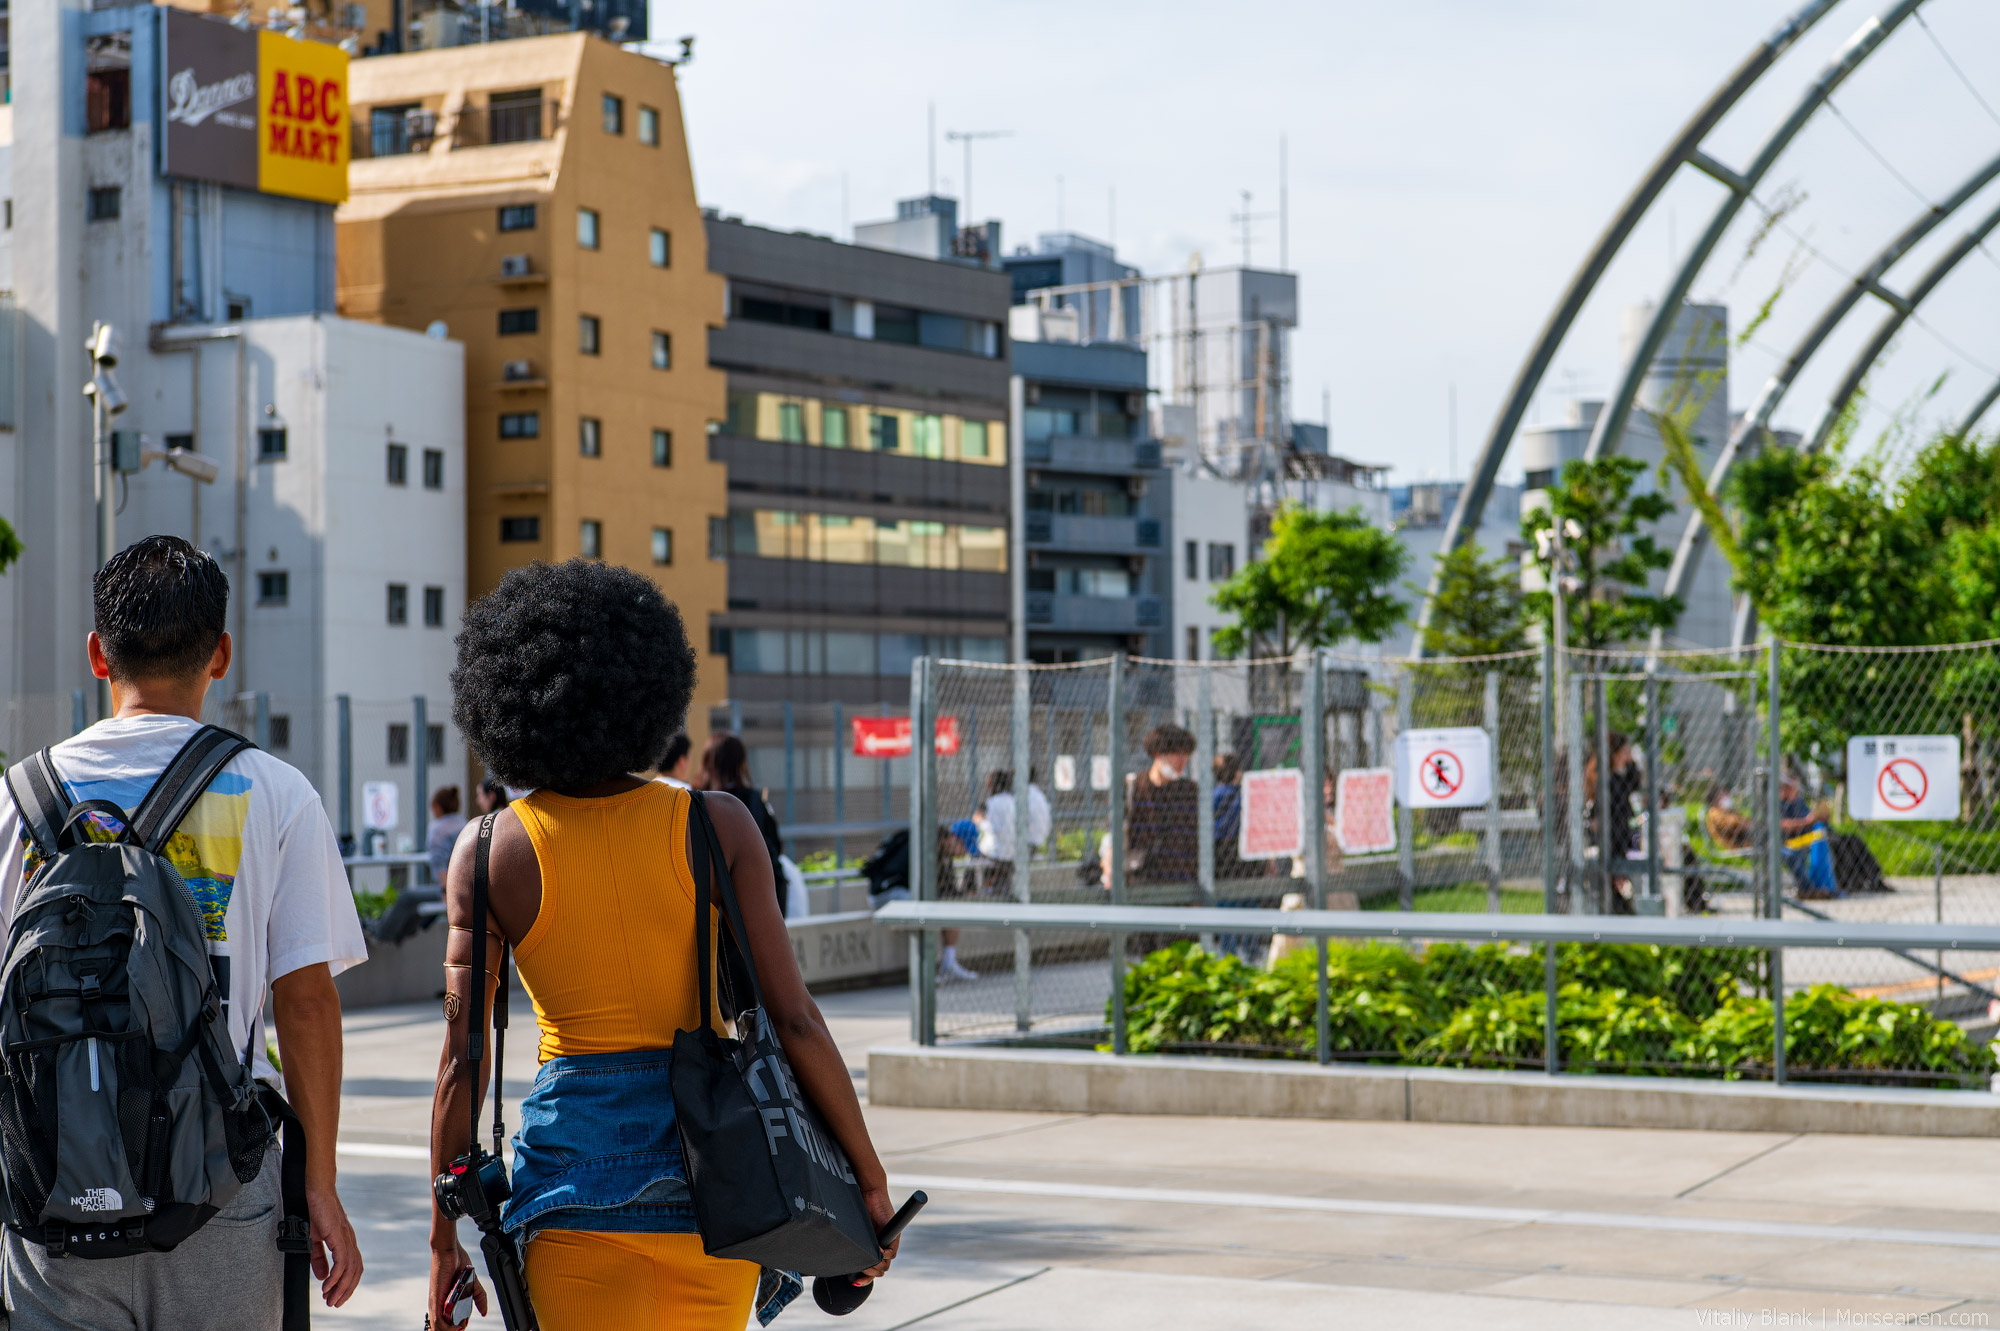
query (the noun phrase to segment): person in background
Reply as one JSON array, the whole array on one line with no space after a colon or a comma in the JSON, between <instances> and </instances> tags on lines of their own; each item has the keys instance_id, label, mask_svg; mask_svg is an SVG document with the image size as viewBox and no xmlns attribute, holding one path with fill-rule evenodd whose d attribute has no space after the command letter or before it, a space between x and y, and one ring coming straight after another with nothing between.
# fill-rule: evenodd
<instances>
[{"instance_id":1,"label":"person in background","mask_svg":"<svg viewBox=\"0 0 2000 1331\"><path fill-rule=\"evenodd\" d=\"M1784 841L1783 858L1802 899L1832 899L1845 895L1838 882L1828 837L1831 809L1829 800L1815 804L1806 800L1797 776L1787 770L1780 778L1780 830Z\"/></svg>"},{"instance_id":2,"label":"person in background","mask_svg":"<svg viewBox=\"0 0 2000 1331\"><path fill-rule=\"evenodd\" d=\"M1740 850L1750 847L1753 831L1751 819L1738 809L1734 797L1719 781L1711 785L1703 820L1709 836L1720 850Z\"/></svg>"},{"instance_id":3,"label":"person in background","mask_svg":"<svg viewBox=\"0 0 2000 1331\"><path fill-rule=\"evenodd\" d=\"M973 896L972 870L962 880L957 874L956 868L958 856L974 853L975 822L968 818L938 828L936 840L936 882L941 900ZM939 982L969 982L977 979L979 975L958 961L957 949L960 933L955 929L940 929L940 950L937 970Z\"/></svg>"},{"instance_id":4,"label":"person in background","mask_svg":"<svg viewBox=\"0 0 2000 1331\"><path fill-rule=\"evenodd\" d=\"M691 741L685 732L678 732L670 739L657 767L655 778L679 789L688 789L691 758Z\"/></svg>"},{"instance_id":5,"label":"person in background","mask_svg":"<svg viewBox=\"0 0 2000 1331\"><path fill-rule=\"evenodd\" d=\"M1213 815L1215 879L1219 882L1252 876L1253 870L1239 856L1242 805L1240 760L1233 754L1219 754L1212 762L1213 783L1211 799Z\"/></svg>"},{"instance_id":6,"label":"person in background","mask_svg":"<svg viewBox=\"0 0 2000 1331\"><path fill-rule=\"evenodd\" d=\"M1008 769L997 769L989 774L986 798L980 820L976 846L977 853L994 863L997 874L991 881L1001 891L1008 887L1016 857L1016 800L1012 790L1012 772ZM1028 797L1028 858L1044 848L1052 831L1052 812L1046 795L1033 781L1032 769Z\"/></svg>"},{"instance_id":7,"label":"person in background","mask_svg":"<svg viewBox=\"0 0 2000 1331\"><path fill-rule=\"evenodd\" d=\"M460 811L460 794L457 786L444 786L430 797L431 819L426 832L426 854L434 883L442 884L456 838L467 821Z\"/></svg>"},{"instance_id":8,"label":"person in background","mask_svg":"<svg viewBox=\"0 0 2000 1331\"><path fill-rule=\"evenodd\" d=\"M505 786L489 775L482 780L476 790L475 799L479 817L506 807L512 801Z\"/></svg>"},{"instance_id":9,"label":"person in background","mask_svg":"<svg viewBox=\"0 0 2000 1331\"><path fill-rule=\"evenodd\" d=\"M1145 738L1144 748L1151 761L1146 771L1127 777L1127 871L1133 881L1151 883L1192 883L1198 876L1198 786L1185 774L1196 745L1194 736L1179 725L1167 723L1155 727Z\"/></svg>"},{"instance_id":10,"label":"person in background","mask_svg":"<svg viewBox=\"0 0 2000 1331\"><path fill-rule=\"evenodd\" d=\"M706 746L694 789L730 793L745 805L755 822L768 850L777 891L780 915L787 914L788 896L785 876L779 862L784 852L777 821L762 791L752 785L746 746L738 735L725 732L712 736Z\"/></svg>"}]
</instances>

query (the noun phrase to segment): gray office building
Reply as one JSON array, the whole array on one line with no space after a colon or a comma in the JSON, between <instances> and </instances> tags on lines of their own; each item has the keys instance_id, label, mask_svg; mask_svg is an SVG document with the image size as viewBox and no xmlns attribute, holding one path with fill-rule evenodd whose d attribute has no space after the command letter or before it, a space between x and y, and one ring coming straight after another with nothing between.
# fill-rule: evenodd
<instances>
[{"instance_id":1,"label":"gray office building","mask_svg":"<svg viewBox=\"0 0 2000 1331\"><path fill-rule=\"evenodd\" d=\"M1000 661L1008 652L1008 277L996 270L761 228L711 214L707 221L710 267L728 280L727 322L710 334L710 361L728 377L728 417L710 435L711 456L728 466L729 513L711 532L711 555L729 560L727 610L708 625L715 650L730 658L730 698L740 703L907 703L911 661L923 654Z\"/></svg>"}]
</instances>

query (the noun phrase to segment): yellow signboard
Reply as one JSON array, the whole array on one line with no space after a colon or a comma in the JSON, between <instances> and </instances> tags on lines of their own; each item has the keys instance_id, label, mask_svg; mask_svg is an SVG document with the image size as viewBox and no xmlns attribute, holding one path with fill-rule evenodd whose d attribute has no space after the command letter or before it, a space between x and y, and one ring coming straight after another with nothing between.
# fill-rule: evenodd
<instances>
[{"instance_id":1,"label":"yellow signboard","mask_svg":"<svg viewBox=\"0 0 2000 1331\"><path fill-rule=\"evenodd\" d=\"M292 39L267 30L258 36L258 188L262 191L338 204L348 198L349 126L348 86L349 56L334 45Z\"/></svg>"}]
</instances>

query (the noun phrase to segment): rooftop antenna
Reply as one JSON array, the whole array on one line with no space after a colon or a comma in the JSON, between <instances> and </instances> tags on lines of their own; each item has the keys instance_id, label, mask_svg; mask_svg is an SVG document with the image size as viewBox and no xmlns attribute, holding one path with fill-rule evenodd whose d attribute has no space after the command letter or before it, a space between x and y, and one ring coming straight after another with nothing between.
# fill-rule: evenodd
<instances>
[{"instance_id":1,"label":"rooftop antenna","mask_svg":"<svg viewBox=\"0 0 2000 1331\"><path fill-rule=\"evenodd\" d=\"M1280 252L1279 270L1289 272L1288 253L1288 189L1287 136L1281 133L1280 140L1279 184L1279 205L1278 209Z\"/></svg>"},{"instance_id":2,"label":"rooftop antenna","mask_svg":"<svg viewBox=\"0 0 2000 1331\"><path fill-rule=\"evenodd\" d=\"M1012 131L997 130L993 131L946 131L946 140L964 143L963 212L963 224L968 227L974 224L971 183L972 177L972 144L975 140L1000 138L1011 136Z\"/></svg>"},{"instance_id":3,"label":"rooftop antenna","mask_svg":"<svg viewBox=\"0 0 2000 1331\"><path fill-rule=\"evenodd\" d=\"M1246 270L1252 266L1251 253L1254 222L1261 220L1267 220L1276 215L1269 213L1254 213L1250 211L1252 192L1246 189L1241 192L1243 203L1243 211L1231 215L1231 222L1240 226L1242 231L1241 241L1243 249L1243 266Z\"/></svg>"}]
</instances>

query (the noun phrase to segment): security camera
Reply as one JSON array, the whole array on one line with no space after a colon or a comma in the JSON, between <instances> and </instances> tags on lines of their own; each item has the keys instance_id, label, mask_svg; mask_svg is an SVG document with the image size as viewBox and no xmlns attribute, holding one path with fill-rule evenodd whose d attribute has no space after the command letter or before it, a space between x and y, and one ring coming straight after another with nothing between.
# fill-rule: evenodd
<instances>
[{"instance_id":1,"label":"security camera","mask_svg":"<svg viewBox=\"0 0 2000 1331\"><path fill-rule=\"evenodd\" d=\"M219 464L214 460L180 446L166 451L162 459L168 468L202 483L214 483L219 473Z\"/></svg>"},{"instance_id":2,"label":"security camera","mask_svg":"<svg viewBox=\"0 0 2000 1331\"><path fill-rule=\"evenodd\" d=\"M107 416L114 417L125 411L129 403L112 376L107 372L100 374L84 386L83 393L93 399L105 412Z\"/></svg>"},{"instance_id":3,"label":"security camera","mask_svg":"<svg viewBox=\"0 0 2000 1331\"><path fill-rule=\"evenodd\" d=\"M119 339L115 326L106 322L98 322L94 327L90 339L86 345L93 360L97 365L107 368L113 367L119 362Z\"/></svg>"}]
</instances>

